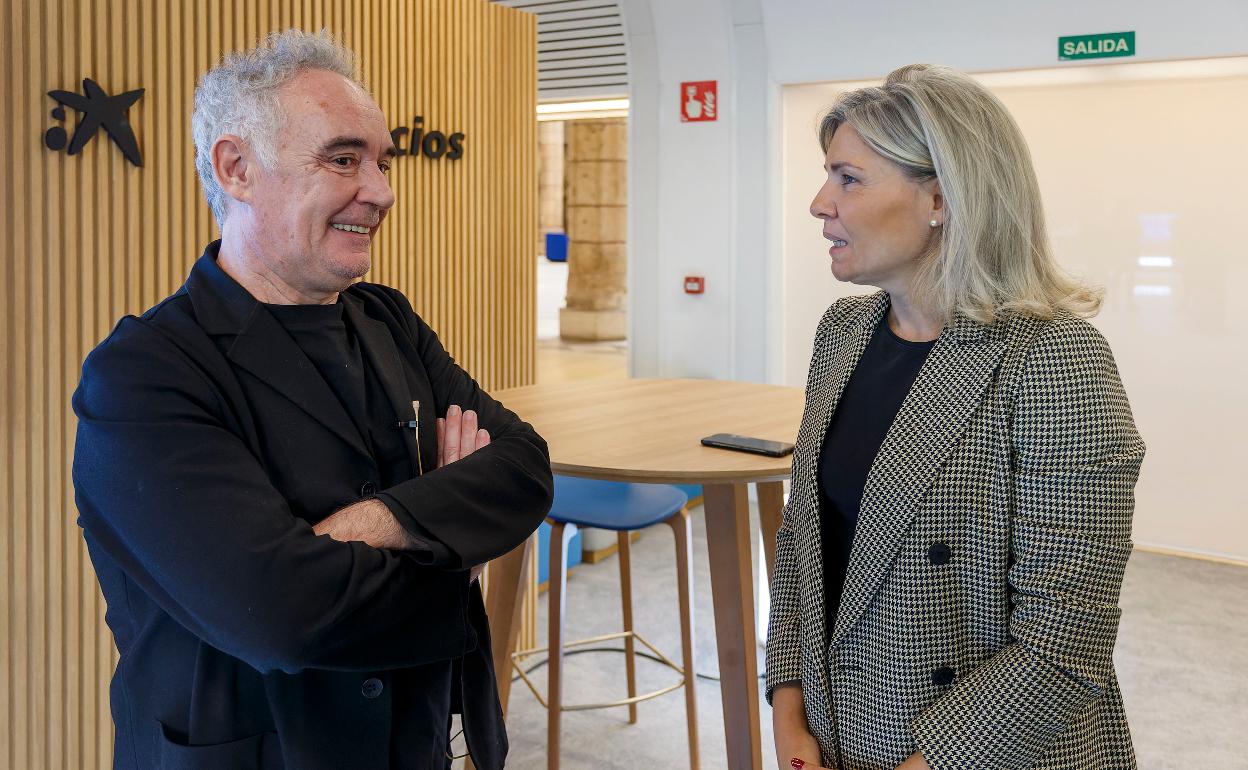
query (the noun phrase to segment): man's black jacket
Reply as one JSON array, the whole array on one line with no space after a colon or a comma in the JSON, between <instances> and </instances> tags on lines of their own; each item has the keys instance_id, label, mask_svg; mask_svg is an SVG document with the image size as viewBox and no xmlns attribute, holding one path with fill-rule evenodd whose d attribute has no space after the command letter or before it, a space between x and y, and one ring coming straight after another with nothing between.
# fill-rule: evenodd
<instances>
[{"instance_id":1,"label":"man's black jacket","mask_svg":"<svg viewBox=\"0 0 1248 770\"><path fill-rule=\"evenodd\" d=\"M462 701L467 744L479 768L501 768L508 748L492 671L488 628L479 591L466 568L503 554L523 541L541 523L553 493L546 445L531 427L486 394L452 359L398 291L361 282L342 293L343 308L394 408L395 431L420 402L419 448L425 475L418 475L416 437L406 429L411 479L380 491L377 467L351 418L315 368L271 314L216 264L216 242L196 263L183 288L139 318L126 317L88 357L72 404L80 422L73 471L81 525L108 605L107 619L121 654L111 688L116 768L327 768L446 767L448 712ZM450 564L422 564L416 556L313 535L313 523L375 491L389 493L450 553ZM488 447L437 471L436 419L453 403L475 411L493 439Z\"/></svg>"}]
</instances>

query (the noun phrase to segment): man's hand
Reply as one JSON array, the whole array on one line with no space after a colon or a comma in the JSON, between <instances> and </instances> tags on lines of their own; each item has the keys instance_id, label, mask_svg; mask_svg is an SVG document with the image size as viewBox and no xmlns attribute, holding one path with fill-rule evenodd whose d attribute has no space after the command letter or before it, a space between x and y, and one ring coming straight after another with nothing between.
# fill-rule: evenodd
<instances>
[{"instance_id":1,"label":"man's hand","mask_svg":"<svg viewBox=\"0 0 1248 770\"><path fill-rule=\"evenodd\" d=\"M380 500L368 499L338 510L325 519L317 523L313 528L316 535L325 535L342 542L359 541L380 549L404 550L413 548L417 541L395 518L388 507Z\"/></svg>"},{"instance_id":2,"label":"man's hand","mask_svg":"<svg viewBox=\"0 0 1248 770\"><path fill-rule=\"evenodd\" d=\"M461 459L490 444L490 436L487 430L477 428L477 414L473 411L462 412L458 405L451 405L448 409L446 418L437 418L438 460L439 468Z\"/></svg>"},{"instance_id":3,"label":"man's hand","mask_svg":"<svg viewBox=\"0 0 1248 770\"><path fill-rule=\"evenodd\" d=\"M490 444L490 436L487 430L477 428L477 414L473 411L462 412L458 405L451 405L448 409L446 418L438 418L436 423L438 444L438 467L441 468ZM477 581L484 569L484 563L472 566L470 573L470 581Z\"/></svg>"},{"instance_id":4,"label":"man's hand","mask_svg":"<svg viewBox=\"0 0 1248 770\"><path fill-rule=\"evenodd\" d=\"M917 752L912 755L904 762L898 766L897 770L932 770L921 753Z\"/></svg>"},{"instance_id":5,"label":"man's hand","mask_svg":"<svg viewBox=\"0 0 1248 770\"><path fill-rule=\"evenodd\" d=\"M413 548L418 542L395 518L388 507L379 500L369 499L338 510L312 528L317 535L325 535L342 542L359 541L376 548L404 550ZM459 406L453 404L448 410L447 417L437 419L438 455L438 468L465 457L491 443L488 431L477 428L477 414L473 411L462 412ZM476 579L485 565L477 565L472 568L471 579Z\"/></svg>"}]
</instances>

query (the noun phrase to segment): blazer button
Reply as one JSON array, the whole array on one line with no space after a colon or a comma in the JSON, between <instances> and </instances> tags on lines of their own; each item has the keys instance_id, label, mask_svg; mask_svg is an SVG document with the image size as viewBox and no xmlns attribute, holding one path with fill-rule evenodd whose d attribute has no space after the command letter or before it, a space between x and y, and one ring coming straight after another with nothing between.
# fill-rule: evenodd
<instances>
[{"instance_id":1,"label":"blazer button","mask_svg":"<svg viewBox=\"0 0 1248 770\"><path fill-rule=\"evenodd\" d=\"M945 543L938 542L931 545L928 551L928 557L931 564L939 566L947 563L951 557L951 548Z\"/></svg>"},{"instance_id":2,"label":"blazer button","mask_svg":"<svg viewBox=\"0 0 1248 770\"><path fill-rule=\"evenodd\" d=\"M359 493L361 497L368 497L374 495L376 492L376 487L372 481L367 481L361 487Z\"/></svg>"},{"instance_id":3,"label":"blazer button","mask_svg":"<svg viewBox=\"0 0 1248 770\"><path fill-rule=\"evenodd\" d=\"M938 686L947 686L952 684L955 679L955 672L953 668L944 666L933 669L932 676L932 683Z\"/></svg>"},{"instance_id":4,"label":"blazer button","mask_svg":"<svg viewBox=\"0 0 1248 770\"><path fill-rule=\"evenodd\" d=\"M376 678L369 678L364 681L361 688L362 696L368 699L376 699L382 692L384 687L381 681Z\"/></svg>"}]
</instances>

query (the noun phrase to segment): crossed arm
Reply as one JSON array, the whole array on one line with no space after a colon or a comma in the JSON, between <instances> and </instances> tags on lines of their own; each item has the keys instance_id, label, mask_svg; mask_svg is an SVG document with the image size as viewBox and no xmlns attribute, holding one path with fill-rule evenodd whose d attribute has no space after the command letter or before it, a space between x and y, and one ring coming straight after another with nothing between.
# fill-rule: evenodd
<instances>
[{"instance_id":1,"label":"crossed arm","mask_svg":"<svg viewBox=\"0 0 1248 770\"><path fill-rule=\"evenodd\" d=\"M398 550L412 550L420 546L420 541L400 524L388 506L379 499L370 498L340 509L315 525L312 530L318 535L327 535L338 542L362 542L373 547ZM442 468L490 444L489 431L478 427L478 419L474 410L462 411L458 405L452 405L447 412L447 417L437 419L438 455L437 468ZM479 564L471 567L471 578L476 579L485 565Z\"/></svg>"}]
</instances>

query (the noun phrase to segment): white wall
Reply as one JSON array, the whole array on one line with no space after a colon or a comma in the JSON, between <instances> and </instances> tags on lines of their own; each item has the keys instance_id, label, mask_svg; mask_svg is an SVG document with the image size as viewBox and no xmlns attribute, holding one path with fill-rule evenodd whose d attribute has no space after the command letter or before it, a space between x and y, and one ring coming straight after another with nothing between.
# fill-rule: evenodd
<instances>
[{"instance_id":1,"label":"white wall","mask_svg":"<svg viewBox=\"0 0 1248 770\"><path fill-rule=\"evenodd\" d=\"M1146 64L1091 71L1092 82L1046 84L1041 72L1030 77L1037 84L1017 85L1021 77L997 78L993 87L1021 126L1034 157L1056 256L1066 269L1106 288L1105 306L1093 321L1111 343L1148 453L1137 491L1135 538L1138 543L1248 560L1248 487L1240 481L1248 462L1248 315L1242 295L1248 287L1248 240L1243 237L1248 159L1242 148L1248 132L1248 58L1220 68L1225 74L1194 79L1153 79ZM813 327L833 298L870 290L837 283L830 277L826 245L819 223L803 210L823 179L821 154L808 127L843 88L835 84L792 86L785 92L784 257L784 381L799 386L805 379ZM1158 265L1157 257L1169 257L1170 266Z\"/></svg>"},{"instance_id":2,"label":"white wall","mask_svg":"<svg viewBox=\"0 0 1248 770\"><path fill-rule=\"evenodd\" d=\"M1248 0L1193 0L1180 6L1157 0L1045 0L960 0L954 3L902 0L879 3L819 0L618 0L629 43L630 95L630 369L635 376L696 376L779 381L785 372L784 351L770 342L785 336L781 224L791 212L780 208L783 137L790 129L779 116L782 85L874 78L905 62L928 60L979 72L1056 65L1057 38L1062 35L1132 30L1137 32L1138 60L1207 57L1248 53ZM718 122L681 124L677 111L680 81L717 79L722 113ZM689 273L707 277L707 294L692 297L682 293L681 278Z\"/></svg>"},{"instance_id":3,"label":"white wall","mask_svg":"<svg viewBox=\"0 0 1248 770\"><path fill-rule=\"evenodd\" d=\"M852 2L845 0L762 0L772 78L783 84L853 80L880 77L900 65L915 62L941 63L971 71L992 71L1057 66L1057 38L1062 36L1135 30L1138 60L1159 60L1248 54L1248 3L1243 0L1192 0L1178 4L1169 0L963 0L939 3L928 0L890 0L886 2Z\"/></svg>"},{"instance_id":4,"label":"white wall","mask_svg":"<svg viewBox=\"0 0 1248 770\"><path fill-rule=\"evenodd\" d=\"M1182 5L1142 0L1005 0L966 0L942 4L909 0L874 3L803 0L620 0L630 47L630 372L635 376L691 376L795 382L805 370L816 311L846 291L821 270L805 270L824 250L807 253L786 249L790 229L808 227L809 195L786 174L806 162L794 154L813 146L814 117L793 118L786 85L878 78L896 66L913 61L939 62L978 72L1072 65L1057 62L1058 36L1131 30L1137 32L1137 61L1248 55L1248 0L1193 0ZM1210 397L1195 385L1146 392L1147 369L1136 370L1119 319L1108 309L1100 320L1117 352L1151 450L1141 487L1140 540L1183 549L1217 552L1248 560L1248 524L1236 524L1246 507L1221 467L1201 470L1193 442L1180 443L1188 462L1167 456L1165 429L1153 421L1183 423L1185 404ZM680 124L677 91L680 81L718 79L722 116L717 123ZM683 295L680 278L688 273L707 276L706 295ZM1230 305L1230 283L1218 295L1190 295L1192 305ZM1158 313L1141 304L1132 318L1154 318ZM1199 499L1194 515L1180 500ZM1200 482L1186 497L1173 491Z\"/></svg>"},{"instance_id":5,"label":"white wall","mask_svg":"<svg viewBox=\"0 0 1248 770\"><path fill-rule=\"evenodd\" d=\"M778 183L778 149L768 142L779 108L779 89L767 74L761 17L756 0L683 0L679 2L620 0L629 42L630 90L629 239L630 291L630 370L634 376L692 376L762 381L768 378L769 341L779 330L770 326L768 288L775 280L767 272L779 266L767 256L777 252L769 222L770 201ZM717 80L721 114L716 122L682 123L679 117L679 86L682 81ZM683 276L705 276L707 289L701 296L683 293Z\"/></svg>"}]
</instances>

